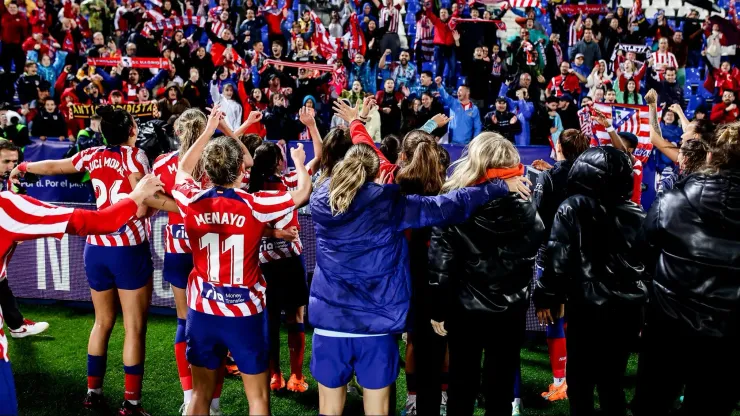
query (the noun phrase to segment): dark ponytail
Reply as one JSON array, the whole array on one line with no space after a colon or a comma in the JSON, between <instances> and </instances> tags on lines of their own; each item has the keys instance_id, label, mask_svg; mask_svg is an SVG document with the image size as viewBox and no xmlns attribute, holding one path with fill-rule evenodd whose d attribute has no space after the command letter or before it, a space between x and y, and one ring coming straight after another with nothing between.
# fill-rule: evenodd
<instances>
[{"instance_id":1,"label":"dark ponytail","mask_svg":"<svg viewBox=\"0 0 740 416\"><path fill-rule=\"evenodd\" d=\"M282 158L282 153L280 149L275 143L269 142L264 142L255 149L253 157L254 164L251 168L250 173L249 185L248 192L252 193L264 190L265 183L269 177L274 176L279 163Z\"/></svg>"},{"instance_id":2,"label":"dark ponytail","mask_svg":"<svg viewBox=\"0 0 740 416\"><path fill-rule=\"evenodd\" d=\"M96 114L101 117L101 132L108 145L114 146L126 144L129 140L132 134L135 123L133 118L129 112L121 108L117 108L107 105L96 108Z\"/></svg>"},{"instance_id":3,"label":"dark ponytail","mask_svg":"<svg viewBox=\"0 0 740 416\"><path fill-rule=\"evenodd\" d=\"M396 182L404 193L409 194L436 195L441 190L446 172L441 163L440 147L433 136L421 130L413 130L405 136L401 151L404 161L396 176Z\"/></svg>"}]
</instances>

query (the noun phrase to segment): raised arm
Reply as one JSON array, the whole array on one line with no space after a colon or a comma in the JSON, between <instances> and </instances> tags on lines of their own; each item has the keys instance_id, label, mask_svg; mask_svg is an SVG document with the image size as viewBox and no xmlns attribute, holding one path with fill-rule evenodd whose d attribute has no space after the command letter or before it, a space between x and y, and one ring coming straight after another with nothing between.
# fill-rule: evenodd
<instances>
[{"instance_id":1,"label":"raised arm","mask_svg":"<svg viewBox=\"0 0 740 416\"><path fill-rule=\"evenodd\" d=\"M312 171L316 165L320 162L323 150L322 139L316 124L316 115L313 108L303 107L299 111L299 119L303 125L304 125L308 128L312 141L314 153L314 158L306 164L306 168L308 171Z\"/></svg>"},{"instance_id":2,"label":"raised arm","mask_svg":"<svg viewBox=\"0 0 740 416\"><path fill-rule=\"evenodd\" d=\"M504 181L498 180L488 181L484 184L454 190L445 194L434 196L409 195L404 197L398 208L400 212L394 213L393 218L399 218L398 229L400 231L411 228L420 228L434 226L442 226L464 222L478 208L491 200L505 196L512 190L525 192L528 198L530 181L523 177L515 177Z\"/></svg>"},{"instance_id":3,"label":"raised arm","mask_svg":"<svg viewBox=\"0 0 740 416\"><path fill-rule=\"evenodd\" d=\"M306 156L301 143L300 143L294 148L290 148L291 157L294 163L297 182L297 186L295 190L289 192L296 206L301 206L308 202L312 187L311 178L305 166L305 160Z\"/></svg>"}]
</instances>

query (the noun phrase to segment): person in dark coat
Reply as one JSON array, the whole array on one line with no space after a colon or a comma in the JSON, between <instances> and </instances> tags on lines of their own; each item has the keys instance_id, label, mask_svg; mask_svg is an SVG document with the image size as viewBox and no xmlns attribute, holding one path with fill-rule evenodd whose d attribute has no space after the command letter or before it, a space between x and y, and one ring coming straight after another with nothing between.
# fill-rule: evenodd
<instances>
[{"instance_id":1,"label":"person in dark coat","mask_svg":"<svg viewBox=\"0 0 740 416\"><path fill-rule=\"evenodd\" d=\"M33 120L32 127L32 135L38 137L44 140L47 138L58 138L62 141L67 135L67 130L66 121L63 115L56 105L54 101L51 97L46 97L44 101L43 109L40 108Z\"/></svg>"},{"instance_id":2,"label":"person in dark coat","mask_svg":"<svg viewBox=\"0 0 740 416\"><path fill-rule=\"evenodd\" d=\"M505 97L498 97L496 101L494 110L486 114L484 120L484 130L496 132L513 143L515 135L521 132L522 130L521 124L516 115L512 112L508 110L508 102Z\"/></svg>"},{"instance_id":3,"label":"person in dark coat","mask_svg":"<svg viewBox=\"0 0 740 416\"><path fill-rule=\"evenodd\" d=\"M635 416L664 416L669 414L678 395L684 392L683 415L731 415L736 406L740 386L735 376L740 370L740 328L737 323L740 312L740 170L740 123L722 126L717 132L716 141L710 147L706 169L677 183L672 190L666 192L653 203L644 222L646 270L654 274L646 328L643 332L643 350L639 358L637 387L632 409Z\"/></svg>"},{"instance_id":4,"label":"person in dark coat","mask_svg":"<svg viewBox=\"0 0 740 416\"><path fill-rule=\"evenodd\" d=\"M560 116L563 127L564 130L571 129L580 129L580 121L578 115L578 110L574 103L573 97L568 94L565 94L559 98L559 103L557 111Z\"/></svg>"},{"instance_id":5,"label":"person in dark coat","mask_svg":"<svg viewBox=\"0 0 740 416\"><path fill-rule=\"evenodd\" d=\"M429 251L429 276L432 325L437 335L448 336L450 367L447 410L449 415L472 415L481 377L481 360L484 349L487 357L483 366L483 377L489 385L484 389L486 413L495 415L510 414L514 389L512 377L518 365L521 344L523 340L534 258L544 236L544 226L533 204L511 192L506 197L491 201L480 208L463 224L433 228ZM497 133L484 132L470 142L468 155L446 182L442 191L455 190L495 178L505 178L524 174L519 155L511 142Z\"/></svg>"},{"instance_id":6,"label":"person in dark coat","mask_svg":"<svg viewBox=\"0 0 740 416\"><path fill-rule=\"evenodd\" d=\"M598 147L587 150L577 158L569 172L567 186L569 197L560 205L554 218L546 253L547 262L542 276L537 283L534 300L541 323L553 323L552 311L558 311L563 303L568 315L567 349L568 353L568 396L572 415L592 415L594 411L594 387L598 388L601 408L607 415L626 415L626 403L624 389L624 379L628 358L642 326L642 309L648 298L649 277L640 260L640 253L635 244L645 215L641 208L630 200L633 187L632 164L627 153L612 147Z\"/></svg>"},{"instance_id":7,"label":"person in dark coat","mask_svg":"<svg viewBox=\"0 0 740 416\"><path fill-rule=\"evenodd\" d=\"M376 92L376 100L381 122L381 136L384 137L390 134L398 133L400 127L401 117L401 111L399 104L404 98L402 93L394 91L395 87L395 82L391 79L386 79L384 83L384 90Z\"/></svg>"}]
</instances>

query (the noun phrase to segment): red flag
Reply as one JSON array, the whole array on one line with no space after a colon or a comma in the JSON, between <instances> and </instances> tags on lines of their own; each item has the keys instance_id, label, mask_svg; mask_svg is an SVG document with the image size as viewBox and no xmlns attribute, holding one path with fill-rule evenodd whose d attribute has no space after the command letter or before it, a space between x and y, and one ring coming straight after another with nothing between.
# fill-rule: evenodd
<instances>
[{"instance_id":1,"label":"red flag","mask_svg":"<svg viewBox=\"0 0 740 416\"><path fill-rule=\"evenodd\" d=\"M341 54L341 38L330 36L328 31L319 17L312 11L310 11L310 16L314 22L315 28L312 38L312 42L316 45L318 52L327 59L331 58L335 54L338 58Z\"/></svg>"},{"instance_id":2,"label":"red flag","mask_svg":"<svg viewBox=\"0 0 740 416\"><path fill-rule=\"evenodd\" d=\"M593 108L593 112L603 114L618 133L623 132L628 132L634 134L638 139L638 145L634 152L634 157L646 164L653 146L650 140L649 106L618 104L594 103ZM591 142L592 146L602 146L611 144L611 140L609 134L604 126L599 123L592 117L593 124Z\"/></svg>"},{"instance_id":3,"label":"red flag","mask_svg":"<svg viewBox=\"0 0 740 416\"><path fill-rule=\"evenodd\" d=\"M366 53L366 42L364 37L364 33L361 29L359 24L359 20L356 13L353 12L350 17L350 28L352 39L352 43L349 49L355 53L359 53L364 56ZM349 58L353 60L354 56L351 56Z\"/></svg>"},{"instance_id":4,"label":"red flag","mask_svg":"<svg viewBox=\"0 0 740 416\"><path fill-rule=\"evenodd\" d=\"M736 0L730 0L729 3L728 15L729 19L730 20L734 23L736 27L740 28L740 20L737 15L736 8Z\"/></svg>"}]
</instances>

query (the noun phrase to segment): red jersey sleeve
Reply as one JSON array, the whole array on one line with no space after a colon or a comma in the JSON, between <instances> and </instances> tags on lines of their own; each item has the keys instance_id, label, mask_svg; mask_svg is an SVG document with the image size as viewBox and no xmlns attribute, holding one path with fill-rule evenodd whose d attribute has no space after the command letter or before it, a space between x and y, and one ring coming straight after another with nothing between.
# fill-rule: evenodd
<instances>
[{"instance_id":1,"label":"red jersey sleeve","mask_svg":"<svg viewBox=\"0 0 740 416\"><path fill-rule=\"evenodd\" d=\"M97 151L98 147L93 147L79 152L72 157L72 163L75 169L79 172L83 172L88 170L88 165L94 154Z\"/></svg>"},{"instance_id":2,"label":"red jersey sleeve","mask_svg":"<svg viewBox=\"0 0 740 416\"><path fill-rule=\"evenodd\" d=\"M172 195L175 200L182 215L185 216L188 210L188 207L191 200L203 190L199 184L191 178L188 178L184 183L176 184L172 192Z\"/></svg>"},{"instance_id":3,"label":"red jersey sleeve","mask_svg":"<svg viewBox=\"0 0 740 416\"><path fill-rule=\"evenodd\" d=\"M372 147L378 156L380 161L380 171L389 174L389 183L395 183L394 174L397 167L396 165L391 163L385 156L376 146L372 139L369 135L363 123L355 119L350 125L350 133L353 144L366 144Z\"/></svg>"},{"instance_id":4,"label":"red jersey sleeve","mask_svg":"<svg viewBox=\"0 0 740 416\"><path fill-rule=\"evenodd\" d=\"M136 148L128 148L124 155L124 161L126 165L127 170L131 173L140 173L144 175L149 173L150 171L149 163L147 158L145 152L140 149Z\"/></svg>"},{"instance_id":5,"label":"red jersey sleeve","mask_svg":"<svg viewBox=\"0 0 740 416\"><path fill-rule=\"evenodd\" d=\"M255 219L263 223L269 223L274 221L278 223L286 216L292 213L295 208L294 202L290 194L286 192L272 191L263 191L250 194L237 189L238 196L239 194L249 206Z\"/></svg>"}]
</instances>

